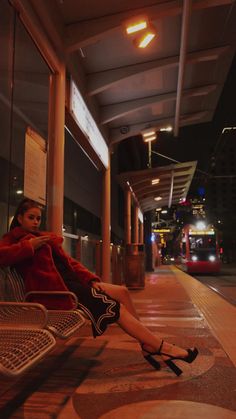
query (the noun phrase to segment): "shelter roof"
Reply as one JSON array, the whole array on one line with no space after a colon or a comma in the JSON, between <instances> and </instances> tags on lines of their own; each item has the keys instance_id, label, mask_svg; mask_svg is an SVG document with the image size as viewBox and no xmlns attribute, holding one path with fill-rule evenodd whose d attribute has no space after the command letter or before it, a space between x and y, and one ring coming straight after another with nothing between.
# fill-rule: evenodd
<instances>
[{"instance_id":1,"label":"shelter roof","mask_svg":"<svg viewBox=\"0 0 236 419\"><path fill-rule=\"evenodd\" d=\"M173 164L166 166L139 171L125 172L117 176L118 181L123 189L130 189L134 198L137 202L143 213L150 210L153 210L159 207L170 206L174 204L177 204L186 198L197 164L197 161L189 161L189 162Z\"/></svg>"}]
</instances>

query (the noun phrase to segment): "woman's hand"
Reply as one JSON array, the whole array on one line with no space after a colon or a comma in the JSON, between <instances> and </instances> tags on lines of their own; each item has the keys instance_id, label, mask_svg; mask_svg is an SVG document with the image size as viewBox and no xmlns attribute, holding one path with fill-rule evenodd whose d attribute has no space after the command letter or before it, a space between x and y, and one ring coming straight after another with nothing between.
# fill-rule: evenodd
<instances>
[{"instance_id":1,"label":"woman's hand","mask_svg":"<svg viewBox=\"0 0 236 419\"><path fill-rule=\"evenodd\" d=\"M29 240L34 250L35 250L41 247L45 244L50 240L50 236L46 235L42 236L40 236L38 237L32 238Z\"/></svg>"},{"instance_id":2,"label":"woman's hand","mask_svg":"<svg viewBox=\"0 0 236 419\"><path fill-rule=\"evenodd\" d=\"M92 287L96 289L97 291L101 291L105 292L105 289L103 288L103 284L99 282L94 282L96 281L92 282Z\"/></svg>"}]
</instances>

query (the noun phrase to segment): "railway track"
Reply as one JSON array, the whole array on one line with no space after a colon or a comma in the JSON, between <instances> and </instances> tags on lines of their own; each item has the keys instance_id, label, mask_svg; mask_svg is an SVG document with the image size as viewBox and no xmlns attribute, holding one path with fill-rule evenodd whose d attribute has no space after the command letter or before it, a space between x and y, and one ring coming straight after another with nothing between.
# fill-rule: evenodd
<instances>
[{"instance_id":1,"label":"railway track","mask_svg":"<svg viewBox=\"0 0 236 419\"><path fill-rule=\"evenodd\" d=\"M231 304L235 306L236 306L236 270L234 275L234 273L227 273L223 272L220 274L216 276L217 275L192 275L192 276L206 286L211 289Z\"/></svg>"}]
</instances>

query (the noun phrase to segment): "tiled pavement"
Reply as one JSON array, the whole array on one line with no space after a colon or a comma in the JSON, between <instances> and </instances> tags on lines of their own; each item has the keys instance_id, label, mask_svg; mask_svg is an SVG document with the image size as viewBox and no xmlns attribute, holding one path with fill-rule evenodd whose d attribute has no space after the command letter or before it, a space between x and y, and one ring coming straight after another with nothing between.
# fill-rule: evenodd
<instances>
[{"instance_id":1,"label":"tiled pavement","mask_svg":"<svg viewBox=\"0 0 236 419\"><path fill-rule=\"evenodd\" d=\"M0 418L24 418L35 419L40 418L79 419L147 419L204 418L227 419L236 418L236 331L235 327L236 317L236 309L212 291L182 272L173 267L163 266L154 273L147 275L145 289L140 291L130 291L141 319L152 331L161 335L167 340L185 347L197 346L201 353L193 364L178 363L183 369L183 375L177 378L166 366L159 371L153 370L142 357L137 343L116 325L111 326L104 335L96 339L90 338L90 326L84 327L79 334L65 343L58 344L56 350L33 370L14 383L3 380L1 385Z\"/></svg>"}]
</instances>

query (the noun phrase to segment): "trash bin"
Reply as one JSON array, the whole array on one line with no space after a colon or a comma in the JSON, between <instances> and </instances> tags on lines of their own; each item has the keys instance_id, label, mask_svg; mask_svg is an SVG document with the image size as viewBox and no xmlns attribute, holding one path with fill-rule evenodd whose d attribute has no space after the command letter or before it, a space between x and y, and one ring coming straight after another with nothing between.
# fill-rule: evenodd
<instances>
[{"instance_id":1,"label":"trash bin","mask_svg":"<svg viewBox=\"0 0 236 419\"><path fill-rule=\"evenodd\" d=\"M140 289L144 288L145 284L145 276L144 245L142 244L127 244L125 248L125 283L128 289Z\"/></svg>"}]
</instances>

